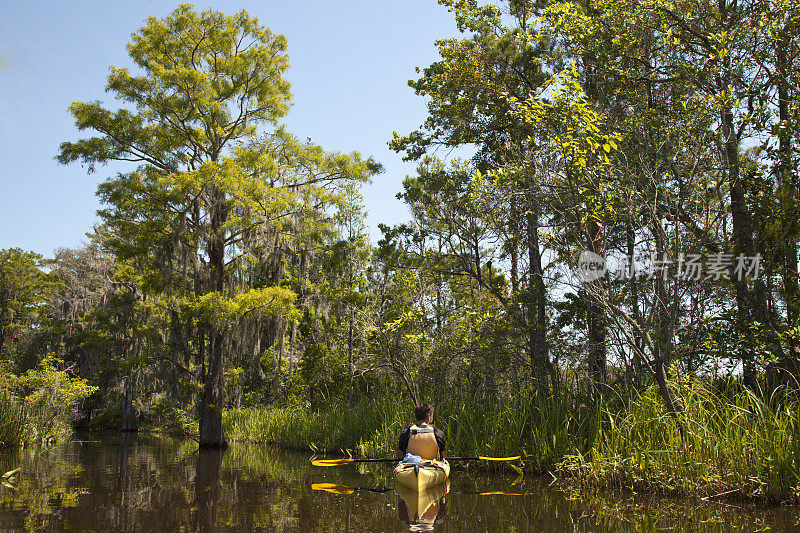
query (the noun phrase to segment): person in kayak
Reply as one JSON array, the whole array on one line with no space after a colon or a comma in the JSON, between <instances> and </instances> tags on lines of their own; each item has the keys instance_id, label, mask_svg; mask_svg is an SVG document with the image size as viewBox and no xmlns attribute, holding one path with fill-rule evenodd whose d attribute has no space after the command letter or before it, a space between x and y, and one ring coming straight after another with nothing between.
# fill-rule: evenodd
<instances>
[{"instance_id":1,"label":"person in kayak","mask_svg":"<svg viewBox=\"0 0 800 533\"><path fill-rule=\"evenodd\" d=\"M398 444L398 457L405 462L411 462L418 457L422 460L444 460L446 456L445 450L446 444L444 433L439 429L432 425L434 407L426 403L415 406L414 412L417 421L401 433ZM410 455L412 460L405 460Z\"/></svg>"}]
</instances>

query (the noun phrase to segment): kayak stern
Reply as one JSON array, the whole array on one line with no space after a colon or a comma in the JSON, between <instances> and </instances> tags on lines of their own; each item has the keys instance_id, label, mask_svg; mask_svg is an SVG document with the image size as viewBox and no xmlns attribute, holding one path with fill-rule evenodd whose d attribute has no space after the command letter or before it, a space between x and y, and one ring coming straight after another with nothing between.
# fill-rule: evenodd
<instances>
[{"instance_id":1,"label":"kayak stern","mask_svg":"<svg viewBox=\"0 0 800 533\"><path fill-rule=\"evenodd\" d=\"M407 463L399 465L394 469L394 473L397 483L405 487L419 491L442 484L449 478L450 466L446 461L430 461L423 463Z\"/></svg>"}]
</instances>

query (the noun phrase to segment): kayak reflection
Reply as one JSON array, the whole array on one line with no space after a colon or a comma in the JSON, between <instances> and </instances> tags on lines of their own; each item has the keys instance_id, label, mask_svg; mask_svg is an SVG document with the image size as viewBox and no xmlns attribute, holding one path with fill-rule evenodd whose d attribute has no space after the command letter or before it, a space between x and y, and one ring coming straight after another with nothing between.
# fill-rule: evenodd
<instances>
[{"instance_id":1,"label":"kayak reflection","mask_svg":"<svg viewBox=\"0 0 800 533\"><path fill-rule=\"evenodd\" d=\"M446 495L449 491L450 486L449 479L445 483L420 491L409 488L396 483L395 487L398 493L398 514L400 519L409 525L409 531L432 531L435 524L440 524L444 521L446 514Z\"/></svg>"}]
</instances>

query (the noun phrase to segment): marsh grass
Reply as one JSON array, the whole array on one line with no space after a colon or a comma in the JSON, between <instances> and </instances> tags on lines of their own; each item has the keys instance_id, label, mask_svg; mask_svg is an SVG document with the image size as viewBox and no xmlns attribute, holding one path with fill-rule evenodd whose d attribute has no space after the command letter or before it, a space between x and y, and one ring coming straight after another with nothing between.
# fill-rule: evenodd
<instances>
[{"instance_id":1,"label":"marsh grass","mask_svg":"<svg viewBox=\"0 0 800 533\"><path fill-rule=\"evenodd\" d=\"M797 503L800 490L800 405L790 397L761 398L749 391L732 388L716 392L701 384L686 380L672 384L684 408L678 419L668 414L655 386L628 397L607 396L602 402L570 390L546 396L531 392L476 405L465 395L453 394L438 404L434 423L446 431L449 455L477 455L504 456L522 454L527 472L552 472L574 490L609 487L709 497L733 497ZM322 453L342 453L356 456L385 457L394 455L398 435L411 421L410 408L396 398L381 398L369 403L312 411L294 407L245 409L225 412L224 420L229 437L234 440L276 443L287 447ZM505 468L504 462L487 466Z\"/></svg>"},{"instance_id":2,"label":"marsh grass","mask_svg":"<svg viewBox=\"0 0 800 533\"><path fill-rule=\"evenodd\" d=\"M25 435L25 415L24 402L0 386L0 447L5 446L15 446L20 444L24 441Z\"/></svg>"},{"instance_id":3,"label":"marsh grass","mask_svg":"<svg viewBox=\"0 0 800 533\"><path fill-rule=\"evenodd\" d=\"M446 432L448 454L466 456L476 455L503 456L523 454L527 457L529 470L544 471L568 454L589 449L598 433L601 411L590 398L563 393L547 396L531 393L475 405L467 395L453 394L437 406L434 423ZM291 448L330 453L348 453L356 456L389 457L395 454L399 433L413 421L409 405L393 398L379 398L372 402L315 411L294 407L262 407L225 411L223 419L228 437L234 441L275 443Z\"/></svg>"},{"instance_id":4,"label":"marsh grass","mask_svg":"<svg viewBox=\"0 0 800 533\"><path fill-rule=\"evenodd\" d=\"M354 454L374 456L392 454L397 436L395 428L403 425L401 407L389 401L379 401L334 409L311 411L298 407L252 408L225 411L223 418L227 434L231 440L270 443L276 443L290 448L309 450L317 452L349 452Z\"/></svg>"},{"instance_id":5,"label":"marsh grass","mask_svg":"<svg viewBox=\"0 0 800 533\"><path fill-rule=\"evenodd\" d=\"M599 405L590 397L561 390L550 395L543 395L536 392L525 392L513 397L500 398L493 402L475 405L465 396L454 395L437 408L441 425L446 429L448 440L448 454L453 455L472 455L507 456L521 454L525 456L528 470L543 472L551 468L567 454L590 449L598 434L601 412Z\"/></svg>"},{"instance_id":6,"label":"marsh grass","mask_svg":"<svg viewBox=\"0 0 800 533\"><path fill-rule=\"evenodd\" d=\"M585 488L609 486L683 494L709 498L720 497L738 497L779 502L796 501L800 484L800 412L796 401L785 397L760 398L747 390L715 392L704 386L687 381L674 384L684 407L677 419L667 413L655 388L648 389L630 401L626 409L615 412L605 409L598 439L591 449L567 455L557 470Z\"/></svg>"}]
</instances>

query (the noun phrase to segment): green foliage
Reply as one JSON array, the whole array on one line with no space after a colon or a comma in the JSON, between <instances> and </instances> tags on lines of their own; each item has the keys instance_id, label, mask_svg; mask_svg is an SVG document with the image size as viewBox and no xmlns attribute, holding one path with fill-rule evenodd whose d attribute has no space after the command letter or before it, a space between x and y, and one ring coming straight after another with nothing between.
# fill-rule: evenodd
<instances>
[{"instance_id":1,"label":"green foliage","mask_svg":"<svg viewBox=\"0 0 800 533\"><path fill-rule=\"evenodd\" d=\"M25 417L24 404L22 400L16 396L3 384L0 387L0 447L17 445L23 442L25 438ZM0 375L5 382L5 375Z\"/></svg>"},{"instance_id":2,"label":"green foliage","mask_svg":"<svg viewBox=\"0 0 800 533\"><path fill-rule=\"evenodd\" d=\"M114 112L98 102L74 102L70 108L78 129L92 131L96 136L61 144L58 159L63 164L82 162L90 172L111 161L125 162L129 168L100 184L98 193L104 205L105 247L134 270L135 286L146 295L160 299L156 307L166 308L174 341L185 358L182 364L171 362L189 373L202 368L203 392L200 417L219 419L225 398L225 363L231 356L243 358L245 349L258 351L253 342L261 337L242 333L247 328L257 328L267 319L282 330L300 320L300 298L317 289L309 277L308 252L335 241L339 224L353 215L358 185L380 170L380 165L357 154L330 153L315 145L300 142L278 123L289 109L291 97L285 73L289 66L285 38L268 30L243 10L232 17L211 9L199 12L184 3L163 19L149 17L127 48L138 72L112 67L106 88L123 106ZM290 250L303 258L294 275L284 277L284 255ZM142 335L128 335L126 345L136 352L154 344L142 341ZM224 435L201 435L201 441L222 445ZM263 370L251 362L255 382L263 381ZM240 397L248 379L231 383ZM202 360L191 363L192 353ZM220 427L218 422L200 427ZM156 349L152 355L166 357Z\"/></svg>"},{"instance_id":3,"label":"green foliage","mask_svg":"<svg viewBox=\"0 0 800 533\"><path fill-rule=\"evenodd\" d=\"M33 368L47 352L82 372L79 380L49 356L22 377L8 374L0 391L0 441L21 442L63 434L81 399L98 388L98 424L115 427L123 414L138 413L142 429L194 434L195 415L222 416L231 438L280 443L292 447L370 455L390 455L414 401L434 402L452 454L526 455L528 469L558 471L588 487L607 484L705 495L734 490L745 496L781 500L793 497L798 487L796 401L731 390L715 393L680 376L736 381L740 372L753 391L762 379L774 390L776 370L797 378L798 342L796 185L798 122L797 72L788 66L799 56L797 8L789 2L627 1L566 2L443 0L462 34L435 42L441 57L409 84L426 101L428 116L416 131L394 136L389 145L419 166L402 184L412 221L386 229L376 250L369 242L358 187L381 168L358 153L330 152L290 134L280 123L290 107L287 42L243 11L231 16L182 4L165 18L149 18L127 46L134 68L111 68L106 88L119 107L76 101L70 108L77 128L90 136L60 145L59 162L85 164L91 173L110 161L128 165L99 185L103 222L84 251L60 251L46 275L42 257L15 249L0 251L0 355L21 369ZM765 259L764 280L683 279L672 269L650 279L604 278L594 286L574 279L575 254L579 251L676 259L695 253L761 252Z\"/></svg>"},{"instance_id":4,"label":"green foliage","mask_svg":"<svg viewBox=\"0 0 800 533\"><path fill-rule=\"evenodd\" d=\"M51 356L46 356L39 364L38 369L32 369L19 376L8 373L0 374L0 394L5 405L10 407L9 412L13 414L12 423L6 423L4 431L9 431L8 440L2 439L7 444L18 444L26 442L46 442L67 437L71 431L71 424L78 416L78 404L98 389L87 384L86 380L74 377L69 371L57 368L64 363ZM24 424L23 431L16 429L20 421Z\"/></svg>"},{"instance_id":5,"label":"green foliage","mask_svg":"<svg viewBox=\"0 0 800 533\"><path fill-rule=\"evenodd\" d=\"M286 215L302 212L306 220L304 233L326 231L315 210L315 205L342 206L356 182L365 180L377 167L373 161L363 161L358 154L346 155L325 152L317 146L301 143L281 127L257 138L257 127L276 124L290 107L289 83L282 77L288 66L285 37L271 33L243 10L231 18L210 9L200 13L183 4L164 19L149 18L127 49L143 75L133 75L124 68L112 68L106 88L122 102L135 105L136 110L107 111L98 102L72 104L71 111L80 130L93 130L101 136L62 144L58 160L65 164L80 160L94 171L95 165L117 160L138 163L138 168L101 183L98 193L107 207L101 211L110 229L108 244L122 258L134 257L149 267L145 280L159 290L172 285L178 272L166 271L159 259L164 247L186 259L186 251L202 255L216 245L235 254L227 268L231 269L257 262L265 243L258 240L289 221ZM207 266L219 278L220 265Z\"/></svg>"},{"instance_id":6,"label":"green foliage","mask_svg":"<svg viewBox=\"0 0 800 533\"><path fill-rule=\"evenodd\" d=\"M586 487L617 486L638 490L646 489L700 496L709 496L724 493L782 503L795 498L800 484L800 412L795 400L775 397L765 401L749 391L731 387L717 393L700 384L686 380L674 385L685 408L677 419L668 415L655 388L650 388L631 400L625 410L604 410L602 430L593 448L567 457L559 466L559 471Z\"/></svg>"},{"instance_id":7,"label":"green foliage","mask_svg":"<svg viewBox=\"0 0 800 533\"><path fill-rule=\"evenodd\" d=\"M184 437L188 436L197 438L197 430L195 417L180 406L176 406L174 401L165 395L157 395L140 408L141 427L143 431Z\"/></svg>"},{"instance_id":8,"label":"green foliage","mask_svg":"<svg viewBox=\"0 0 800 533\"><path fill-rule=\"evenodd\" d=\"M297 295L292 291L283 287L264 287L237 294L232 298L226 298L216 292L207 293L192 301L188 302L184 310L197 319L220 328L229 327L233 321L251 314L255 316L281 316L296 322L299 318L299 312L294 305Z\"/></svg>"},{"instance_id":9,"label":"green foliage","mask_svg":"<svg viewBox=\"0 0 800 533\"><path fill-rule=\"evenodd\" d=\"M0 362L7 356L7 352L16 338L30 326L38 321L42 307L55 288L54 279L42 270L44 263L43 259L39 254L24 251L18 248L0 249Z\"/></svg>"},{"instance_id":10,"label":"green foliage","mask_svg":"<svg viewBox=\"0 0 800 533\"><path fill-rule=\"evenodd\" d=\"M299 407L269 408L250 408L225 411L224 420L226 431L232 440L280 444L292 448L310 450L317 452L348 450L352 453L384 456L395 454L396 441L399 436L398 428L402 428L405 415L396 403L388 399L379 399L373 402L358 404L346 409L327 409L313 411Z\"/></svg>"},{"instance_id":11,"label":"green foliage","mask_svg":"<svg viewBox=\"0 0 800 533\"><path fill-rule=\"evenodd\" d=\"M211 9L198 13L189 4L182 4L164 19L149 18L128 46L129 57L145 74L133 75L125 68L112 68L106 89L136 108L136 112L124 109L112 113L96 103L74 103L70 109L80 130L92 129L102 133L101 137L63 144L59 158L62 163L80 160L90 165L90 172L99 163L117 159L139 161L166 172L174 171L181 164L202 164L201 156L215 162L226 142L253 132L254 127L262 122L273 123L288 110L290 98L289 83L281 77L289 65L285 37L271 33L243 10L231 18ZM132 175L130 185L135 185L138 176ZM206 175L211 169L207 167L198 172ZM197 151L186 150L194 145Z\"/></svg>"},{"instance_id":12,"label":"green foliage","mask_svg":"<svg viewBox=\"0 0 800 533\"><path fill-rule=\"evenodd\" d=\"M603 132L607 128L600 113L596 110L595 106L587 97L579 82L577 70L573 64L570 69L560 73L547 83L542 89L543 93L548 94L548 98L532 97L525 100L510 99L522 119L537 134L529 136L528 140L533 146L534 152L540 150L557 154L558 159L562 161L567 174L583 174L601 171L610 161L608 155L612 149L618 148L613 135ZM523 168L529 162L521 161L517 163Z\"/></svg>"}]
</instances>

